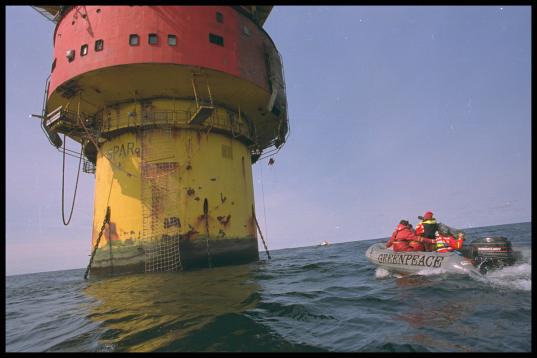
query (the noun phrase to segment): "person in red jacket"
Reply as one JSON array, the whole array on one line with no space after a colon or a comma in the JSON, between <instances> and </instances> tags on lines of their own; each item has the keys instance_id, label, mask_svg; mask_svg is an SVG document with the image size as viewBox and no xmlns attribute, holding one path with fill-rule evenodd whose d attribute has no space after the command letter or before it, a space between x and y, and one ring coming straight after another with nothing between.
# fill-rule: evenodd
<instances>
[{"instance_id":1,"label":"person in red jacket","mask_svg":"<svg viewBox=\"0 0 537 358\"><path fill-rule=\"evenodd\" d=\"M386 248L393 246L393 250L397 252L404 251L424 251L423 242L431 243L434 241L429 239L417 236L411 228L407 220L401 220L399 224L393 233L390 239L386 244Z\"/></svg>"},{"instance_id":2,"label":"person in red jacket","mask_svg":"<svg viewBox=\"0 0 537 358\"><path fill-rule=\"evenodd\" d=\"M451 252L455 250L459 250L462 246L464 241L464 234L459 232L458 239L455 238L447 228L441 227L438 230L435 235L436 237L435 242L436 252L443 253L447 252Z\"/></svg>"}]
</instances>

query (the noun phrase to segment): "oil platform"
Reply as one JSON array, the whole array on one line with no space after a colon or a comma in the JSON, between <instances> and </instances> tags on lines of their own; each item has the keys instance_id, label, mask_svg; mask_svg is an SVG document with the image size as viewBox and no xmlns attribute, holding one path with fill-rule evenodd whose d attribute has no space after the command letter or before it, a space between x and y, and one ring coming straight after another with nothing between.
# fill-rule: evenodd
<instances>
[{"instance_id":1,"label":"oil platform","mask_svg":"<svg viewBox=\"0 0 537 358\"><path fill-rule=\"evenodd\" d=\"M281 149L289 133L286 93L281 56L263 26L273 6L33 6L36 10L54 23L54 57L46 86L41 125L52 145L65 153L65 136L79 143L83 172L95 174L94 214L91 247L91 275L103 276L112 274L169 271L252 262L259 259L251 164Z\"/></svg>"}]
</instances>

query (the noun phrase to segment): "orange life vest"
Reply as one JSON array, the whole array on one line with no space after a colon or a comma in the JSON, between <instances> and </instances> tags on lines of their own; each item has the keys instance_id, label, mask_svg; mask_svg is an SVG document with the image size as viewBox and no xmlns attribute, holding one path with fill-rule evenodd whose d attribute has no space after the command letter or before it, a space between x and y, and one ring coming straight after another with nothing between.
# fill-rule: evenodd
<instances>
[{"instance_id":1,"label":"orange life vest","mask_svg":"<svg viewBox=\"0 0 537 358\"><path fill-rule=\"evenodd\" d=\"M436 251L442 253L446 252L450 252L462 248L463 240L461 239L456 239L452 236L443 236L439 235L435 240L436 247Z\"/></svg>"}]
</instances>

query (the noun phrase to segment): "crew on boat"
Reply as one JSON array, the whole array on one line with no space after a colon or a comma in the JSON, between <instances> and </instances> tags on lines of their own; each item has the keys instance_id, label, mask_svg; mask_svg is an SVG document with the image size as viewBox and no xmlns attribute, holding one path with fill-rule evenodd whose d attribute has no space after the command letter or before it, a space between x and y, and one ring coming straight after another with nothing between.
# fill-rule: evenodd
<instances>
[{"instance_id":1,"label":"crew on boat","mask_svg":"<svg viewBox=\"0 0 537 358\"><path fill-rule=\"evenodd\" d=\"M453 235L448 228L444 226L440 226L438 231L436 231L435 235L436 239L434 240L435 244L435 251L441 253L450 252L461 249L464 241L464 234L460 231L456 240Z\"/></svg>"},{"instance_id":2,"label":"crew on boat","mask_svg":"<svg viewBox=\"0 0 537 358\"><path fill-rule=\"evenodd\" d=\"M424 251L433 251L433 245L428 242L433 242L435 239L435 234L438 229L438 224L431 211L427 211L423 216L417 216L421 221L417 224L415 232L418 236L429 239L423 242L424 244Z\"/></svg>"},{"instance_id":3,"label":"crew on boat","mask_svg":"<svg viewBox=\"0 0 537 358\"><path fill-rule=\"evenodd\" d=\"M390 240L386 244L386 248L393 246L393 250L397 252L406 251L424 251L424 242L431 247L434 242L434 240L416 235L414 231L408 221L403 219L400 222L391 236Z\"/></svg>"}]
</instances>

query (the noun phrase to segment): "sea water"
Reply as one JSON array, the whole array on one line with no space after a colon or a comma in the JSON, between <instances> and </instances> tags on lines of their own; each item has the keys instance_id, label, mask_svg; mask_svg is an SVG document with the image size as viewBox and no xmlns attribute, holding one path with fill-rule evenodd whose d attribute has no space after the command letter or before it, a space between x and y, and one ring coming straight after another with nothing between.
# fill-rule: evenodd
<instances>
[{"instance_id":1,"label":"sea water","mask_svg":"<svg viewBox=\"0 0 537 358\"><path fill-rule=\"evenodd\" d=\"M223 267L186 272L130 275L84 281L84 269L6 276L6 352L31 351L97 351L242 351L299 352L310 351L361 352L531 352L531 222L467 229L467 241L484 236L506 236L523 257L514 265L477 277L436 271L404 276L392 274L369 263L363 254L370 245L387 239L348 242L336 244L271 251L271 261L262 252L260 262L246 265ZM325 238L332 243L336 238Z\"/></svg>"}]
</instances>

